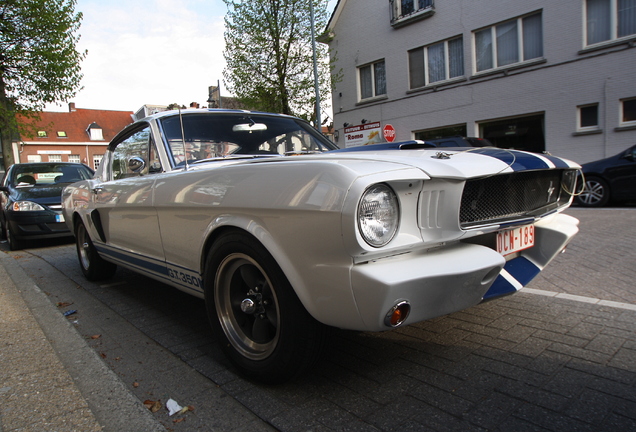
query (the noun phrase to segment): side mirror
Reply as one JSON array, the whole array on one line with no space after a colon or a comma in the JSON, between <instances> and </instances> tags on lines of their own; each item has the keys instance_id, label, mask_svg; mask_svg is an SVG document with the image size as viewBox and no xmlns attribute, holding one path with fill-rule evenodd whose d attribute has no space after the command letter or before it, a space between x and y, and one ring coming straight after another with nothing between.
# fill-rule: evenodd
<instances>
[{"instance_id":1,"label":"side mirror","mask_svg":"<svg viewBox=\"0 0 636 432\"><path fill-rule=\"evenodd\" d=\"M146 164L145 160L143 158L136 156L132 157L128 160L128 168L131 172L136 173L140 173L145 168Z\"/></svg>"},{"instance_id":2,"label":"side mirror","mask_svg":"<svg viewBox=\"0 0 636 432\"><path fill-rule=\"evenodd\" d=\"M636 161L636 147L634 147L626 152L624 156L624 158L633 162Z\"/></svg>"}]
</instances>

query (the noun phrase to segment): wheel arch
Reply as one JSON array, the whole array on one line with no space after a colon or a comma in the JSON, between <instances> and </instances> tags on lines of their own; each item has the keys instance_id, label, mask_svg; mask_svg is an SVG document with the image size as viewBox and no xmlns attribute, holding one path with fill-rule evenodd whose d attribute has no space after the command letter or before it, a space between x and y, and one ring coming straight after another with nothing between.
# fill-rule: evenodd
<instances>
[{"instance_id":1,"label":"wheel arch","mask_svg":"<svg viewBox=\"0 0 636 432\"><path fill-rule=\"evenodd\" d=\"M312 303L306 285L296 267L284 252L281 246L268 231L263 224L251 218L236 216L228 219L226 214L223 221L216 221L209 229L205 237L200 256L200 263L201 275L205 274L205 263L214 243L224 234L232 232L242 233L250 237L264 247L273 258L287 279L306 310L313 315L312 310Z\"/></svg>"}]
</instances>

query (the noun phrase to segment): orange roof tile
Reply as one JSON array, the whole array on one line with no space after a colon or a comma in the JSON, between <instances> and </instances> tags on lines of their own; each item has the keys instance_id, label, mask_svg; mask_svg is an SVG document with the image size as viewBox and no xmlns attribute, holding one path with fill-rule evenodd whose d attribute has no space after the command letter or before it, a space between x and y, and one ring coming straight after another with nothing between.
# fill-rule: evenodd
<instances>
[{"instance_id":1,"label":"orange roof tile","mask_svg":"<svg viewBox=\"0 0 636 432\"><path fill-rule=\"evenodd\" d=\"M37 136L32 137L26 136L22 137L23 141L35 143L40 142L45 142L49 143L53 141L63 144L65 142L101 142L108 143L116 134L133 121L132 117L133 111L120 111L89 109L77 109L71 108L70 112L44 112L40 113L40 120L36 122L37 127L34 133ZM93 123L97 123L102 129L103 133L103 140L91 140L87 131L88 127ZM47 137L38 137L36 132L43 130L47 132ZM62 131L66 133L66 137L58 137L57 131ZM23 117L17 116L18 122L29 122Z\"/></svg>"}]
</instances>

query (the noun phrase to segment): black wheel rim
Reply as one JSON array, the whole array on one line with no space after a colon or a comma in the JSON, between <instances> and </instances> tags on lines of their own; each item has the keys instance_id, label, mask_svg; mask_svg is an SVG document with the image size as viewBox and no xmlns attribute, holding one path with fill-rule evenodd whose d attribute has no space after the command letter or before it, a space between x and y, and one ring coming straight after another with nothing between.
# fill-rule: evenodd
<instances>
[{"instance_id":1,"label":"black wheel rim","mask_svg":"<svg viewBox=\"0 0 636 432\"><path fill-rule=\"evenodd\" d=\"M215 280L215 306L219 321L227 338L235 350L245 357L252 360L261 360L268 357L276 348L280 335L280 317L279 306L275 291L267 275L256 261L247 255L238 253L227 256L218 267Z\"/></svg>"}]
</instances>

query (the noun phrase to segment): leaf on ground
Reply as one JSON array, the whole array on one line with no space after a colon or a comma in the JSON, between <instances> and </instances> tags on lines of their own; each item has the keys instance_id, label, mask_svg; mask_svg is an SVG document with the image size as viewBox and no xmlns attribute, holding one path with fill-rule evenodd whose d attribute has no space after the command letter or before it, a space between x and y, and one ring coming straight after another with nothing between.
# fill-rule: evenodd
<instances>
[{"instance_id":1,"label":"leaf on ground","mask_svg":"<svg viewBox=\"0 0 636 432\"><path fill-rule=\"evenodd\" d=\"M152 412L154 413L160 410L162 406L160 400L155 401L151 400L148 400L144 401L144 406Z\"/></svg>"}]
</instances>

